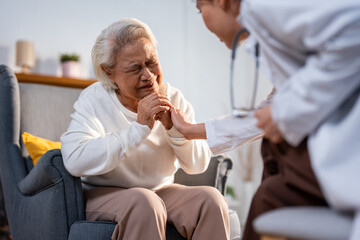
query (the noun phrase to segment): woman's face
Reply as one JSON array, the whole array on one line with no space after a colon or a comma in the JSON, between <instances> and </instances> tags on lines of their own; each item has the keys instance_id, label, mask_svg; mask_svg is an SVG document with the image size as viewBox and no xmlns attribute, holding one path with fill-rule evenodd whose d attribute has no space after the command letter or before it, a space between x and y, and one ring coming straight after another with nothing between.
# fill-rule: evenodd
<instances>
[{"instance_id":1,"label":"woman's face","mask_svg":"<svg viewBox=\"0 0 360 240\"><path fill-rule=\"evenodd\" d=\"M201 13L205 24L207 28L217 36L221 41L225 43L228 48L231 49L233 40L236 34L242 27L238 22L237 17L240 11L239 3L237 4L232 0L227 1L215 0L197 0L197 7Z\"/></svg>"},{"instance_id":2,"label":"woman's face","mask_svg":"<svg viewBox=\"0 0 360 240\"><path fill-rule=\"evenodd\" d=\"M118 87L118 97L120 102L130 107L137 108L137 103L139 100L152 93L157 92L162 81L162 71L155 46L151 41L145 38L142 38L134 42L128 44L119 51L117 57L117 62L114 68L112 69L110 78Z\"/></svg>"}]
</instances>

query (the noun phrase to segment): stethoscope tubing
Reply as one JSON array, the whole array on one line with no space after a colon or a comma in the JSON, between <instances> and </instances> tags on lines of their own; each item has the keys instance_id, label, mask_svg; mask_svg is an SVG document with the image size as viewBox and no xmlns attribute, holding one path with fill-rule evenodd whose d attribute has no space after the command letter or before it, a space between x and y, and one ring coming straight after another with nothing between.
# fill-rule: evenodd
<instances>
[{"instance_id":1,"label":"stethoscope tubing","mask_svg":"<svg viewBox=\"0 0 360 240\"><path fill-rule=\"evenodd\" d=\"M256 64L255 77L253 91L250 108L237 108L235 107L234 96L234 64L236 56L236 50L238 45L238 41L241 36L246 33L249 34L249 33L246 28L242 28L241 30L237 32L234 38L232 46L231 60L230 69L230 99L232 111L232 115L236 117L245 117L251 115L252 115L252 113L255 109L255 104L258 85L259 71L259 45L260 44L256 43L255 48L255 58Z\"/></svg>"}]
</instances>

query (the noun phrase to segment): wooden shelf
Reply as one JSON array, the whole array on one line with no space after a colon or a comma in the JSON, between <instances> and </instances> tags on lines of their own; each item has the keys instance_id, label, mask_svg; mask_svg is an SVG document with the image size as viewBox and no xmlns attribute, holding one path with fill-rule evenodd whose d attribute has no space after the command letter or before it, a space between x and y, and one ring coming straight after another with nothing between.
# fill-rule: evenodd
<instances>
[{"instance_id":1,"label":"wooden shelf","mask_svg":"<svg viewBox=\"0 0 360 240\"><path fill-rule=\"evenodd\" d=\"M32 83L43 84L59 86L63 87L78 88L85 88L92 84L96 82L96 80L90 79L81 79L75 78L59 77L47 75L31 74L29 74L17 73L16 76L18 80L18 82L25 83Z\"/></svg>"}]
</instances>

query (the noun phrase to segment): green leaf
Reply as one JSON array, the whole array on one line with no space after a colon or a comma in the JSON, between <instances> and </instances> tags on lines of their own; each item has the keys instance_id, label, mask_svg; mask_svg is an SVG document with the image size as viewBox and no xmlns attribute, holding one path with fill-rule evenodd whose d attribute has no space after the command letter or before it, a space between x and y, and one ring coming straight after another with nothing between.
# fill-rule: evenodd
<instances>
[{"instance_id":1,"label":"green leaf","mask_svg":"<svg viewBox=\"0 0 360 240\"><path fill-rule=\"evenodd\" d=\"M66 54L60 54L59 58L61 63L68 61L74 61L79 62L80 60L80 55L79 55L75 53L70 54L64 53Z\"/></svg>"},{"instance_id":2,"label":"green leaf","mask_svg":"<svg viewBox=\"0 0 360 240\"><path fill-rule=\"evenodd\" d=\"M233 187L229 186L227 186L226 189L226 195L228 195L232 197L234 200L236 197L236 195Z\"/></svg>"}]
</instances>

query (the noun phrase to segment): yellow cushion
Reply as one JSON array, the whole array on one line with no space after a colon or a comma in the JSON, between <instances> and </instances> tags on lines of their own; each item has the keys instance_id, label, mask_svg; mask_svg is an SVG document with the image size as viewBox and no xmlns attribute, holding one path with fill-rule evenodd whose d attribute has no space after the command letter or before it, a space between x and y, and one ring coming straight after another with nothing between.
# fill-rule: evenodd
<instances>
[{"instance_id":1,"label":"yellow cushion","mask_svg":"<svg viewBox=\"0 0 360 240\"><path fill-rule=\"evenodd\" d=\"M26 148L33 162L34 166L35 166L38 161L41 157L44 154L48 151L54 149L61 149L61 142L55 142L42 138L32 135L29 133L25 132L22 134L22 138Z\"/></svg>"}]
</instances>

